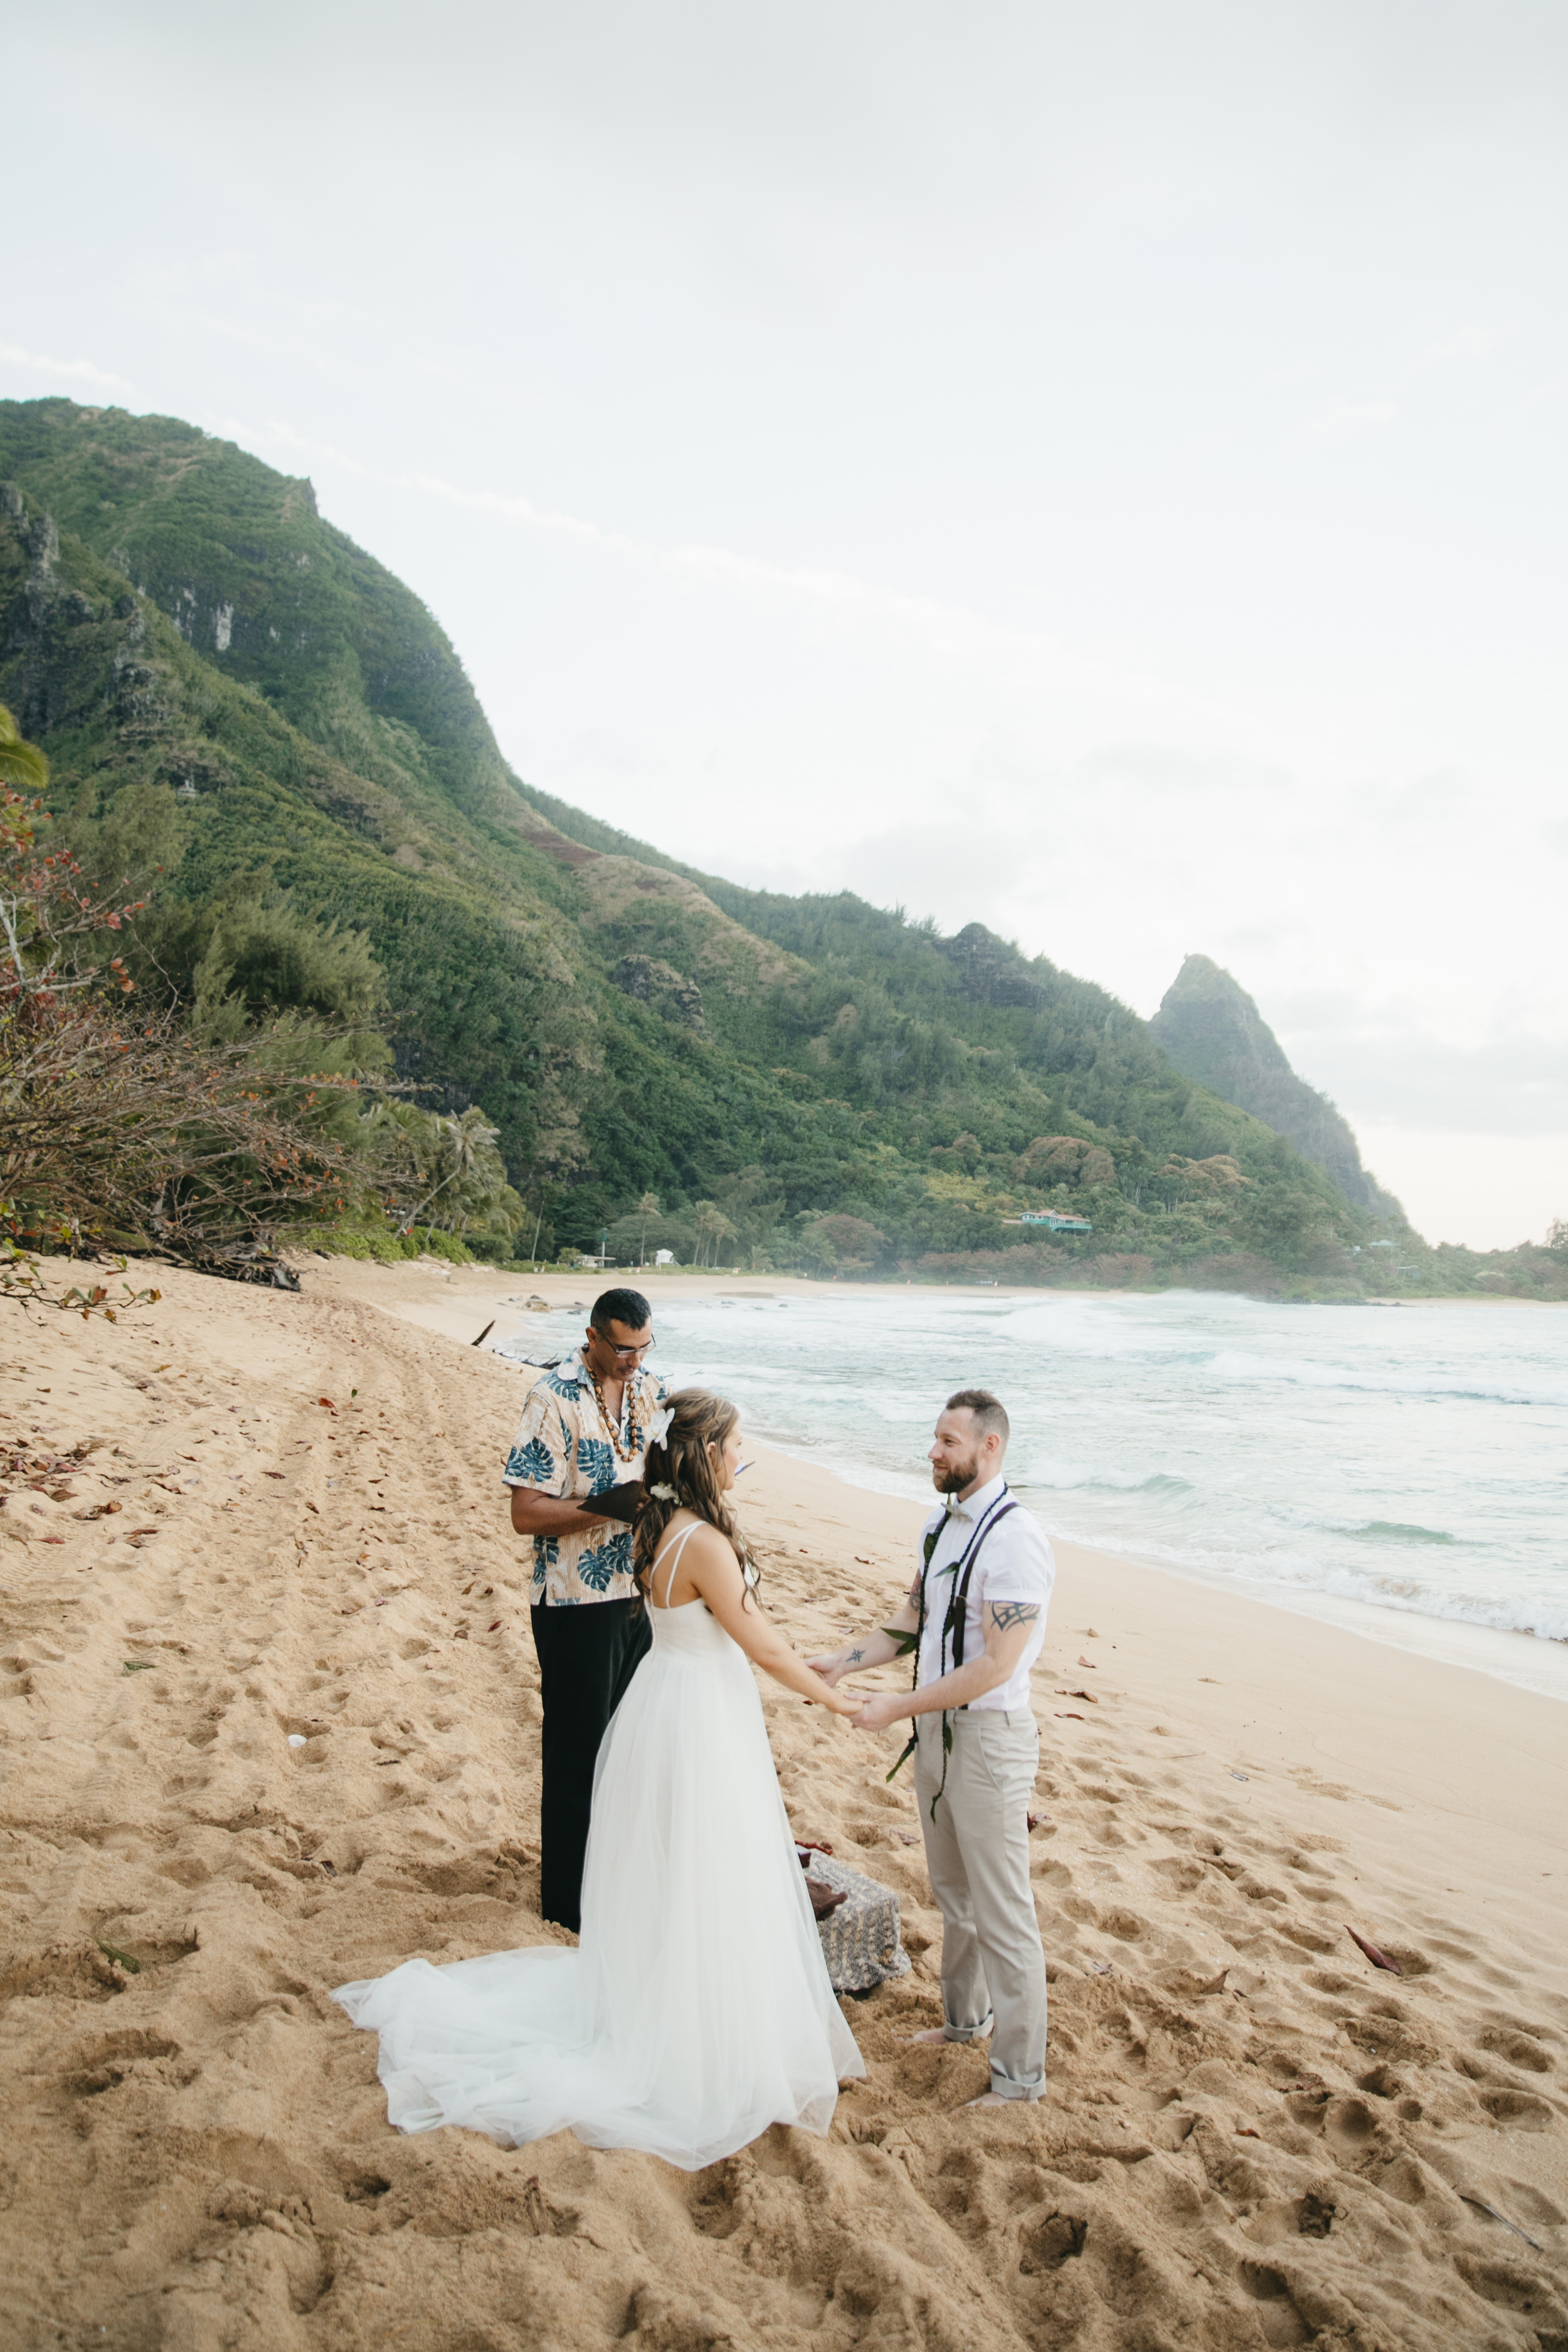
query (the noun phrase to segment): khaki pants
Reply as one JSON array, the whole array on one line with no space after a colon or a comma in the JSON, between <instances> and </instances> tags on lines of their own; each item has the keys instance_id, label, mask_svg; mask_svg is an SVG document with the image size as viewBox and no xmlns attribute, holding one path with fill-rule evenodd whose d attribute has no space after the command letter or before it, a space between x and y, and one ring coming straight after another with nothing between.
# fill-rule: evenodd
<instances>
[{"instance_id":1,"label":"khaki pants","mask_svg":"<svg viewBox=\"0 0 1568 2352\"><path fill-rule=\"evenodd\" d=\"M942 1779L941 1714L919 1716L916 1787L931 1885L944 1921L942 1971L944 2030L950 2040L967 2041L991 2034L991 2089L1007 2098L1037 2101L1044 2094L1047 2019L1045 1960L1030 1882L1027 1809L1038 1769L1038 1733L1031 1712L981 1709L950 1715L952 1740L944 1789L931 1818L931 1803Z\"/></svg>"}]
</instances>

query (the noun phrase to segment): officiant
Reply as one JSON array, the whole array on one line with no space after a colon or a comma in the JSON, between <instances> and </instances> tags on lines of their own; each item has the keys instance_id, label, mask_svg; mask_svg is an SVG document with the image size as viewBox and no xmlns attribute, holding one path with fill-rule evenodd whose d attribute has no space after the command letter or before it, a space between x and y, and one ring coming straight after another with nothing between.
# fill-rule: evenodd
<instances>
[{"instance_id":1,"label":"officiant","mask_svg":"<svg viewBox=\"0 0 1568 2352\"><path fill-rule=\"evenodd\" d=\"M532 1539L531 1620L542 1698L542 1909L543 1917L576 1932L595 1761L602 1737L652 1638L632 1574L631 1487L641 1480L651 1423L664 1405L664 1385L645 1365L654 1341L650 1302L637 1290L617 1286L595 1300L582 1347L543 1373L530 1390L505 1467L513 1530Z\"/></svg>"}]
</instances>

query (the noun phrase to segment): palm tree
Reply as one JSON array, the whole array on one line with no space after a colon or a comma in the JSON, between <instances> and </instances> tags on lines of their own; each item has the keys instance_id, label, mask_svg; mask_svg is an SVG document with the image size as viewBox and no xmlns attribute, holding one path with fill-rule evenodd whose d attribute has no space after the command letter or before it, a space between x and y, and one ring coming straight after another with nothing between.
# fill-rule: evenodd
<instances>
[{"instance_id":1,"label":"palm tree","mask_svg":"<svg viewBox=\"0 0 1568 2352\"><path fill-rule=\"evenodd\" d=\"M494 1149L499 1130L489 1124L477 1107L471 1107L459 1116L440 1118L435 1123L443 1151L450 1150L452 1165L415 1209L410 1210L399 1230L408 1233L434 1201L448 1185L465 1179L479 1179L481 1183L490 1172L487 1163L496 1158Z\"/></svg>"},{"instance_id":2,"label":"palm tree","mask_svg":"<svg viewBox=\"0 0 1568 2352\"><path fill-rule=\"evenodd\" d=\"M43 791L48 782L48 761L42 751L23 740L9 710L0 705L0 782L24 793Z\"/></svg>"},{"instance_id":3,"label":"palm tree","mask_svg":"<svg viewBox=\"0 0 1568 2352\"><path fill-rule=\"evenodd\" d=\"M649 1223L660 1217L662 1212L659 1195L651 1192L645 1192L636 1204L636 1213L641 1221L638 1265L639 1269L646 1265L647 1231Z\"/></svg>"},{"instance_id":4,"label":"palm tree","mask_svg":"<svg viewBox=\"0 0 1568 2352\"><path fill-rule=\"evenodd\" d=\"M699 1264L705 1265L716 1264L719 1247L722 1241L735 1239L738 1229L713 1202L700 1202L695 1207L694 1221L700 1239ZM711 1259L707 1254L710 1244L712 1250Z\"/></svg>"}]
</instances>

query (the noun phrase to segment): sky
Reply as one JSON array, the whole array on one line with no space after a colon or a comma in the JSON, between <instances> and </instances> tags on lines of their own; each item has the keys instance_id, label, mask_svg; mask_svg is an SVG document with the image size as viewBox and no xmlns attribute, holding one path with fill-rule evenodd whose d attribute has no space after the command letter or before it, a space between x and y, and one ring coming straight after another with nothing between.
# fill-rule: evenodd
<instances>
[{"instance_id":1,"label":"sky","mask_svg":"<svg viewBox=\"0 0 1568 2352\"><path fill-rule=\"evenodd\" d=\"M1568 383L1568 14L1552 0L974 0L963 9L910 0L623 0L232 5L89 1L7 26L6 178L28 197L0 299L0 396L55 394L184 416L314 482L322 511L411 584L451 635L513 766L526 780L713 873L782 890L848 888L954 929L976 919L1152 1013L1188 951L1230 969L1428 1237L1507 1247L1568 1214L1568 1007L1561 974L1568 829L1563 583Z\"/></svg>"}]
</instances>

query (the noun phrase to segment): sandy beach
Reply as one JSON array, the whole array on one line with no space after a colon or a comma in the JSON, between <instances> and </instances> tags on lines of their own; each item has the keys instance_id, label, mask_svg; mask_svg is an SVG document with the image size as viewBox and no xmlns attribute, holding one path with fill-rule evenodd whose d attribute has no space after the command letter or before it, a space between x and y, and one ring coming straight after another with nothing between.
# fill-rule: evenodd
<instances>
[{"instance_id":1,"label":"sandy beach","mask_svg":"<svg viewBox=\"0 0 1568 2352\"><path fill-rule=\"evenodd\" d=\"M0 1381L4 1887L0 2001L10 2126L0 2157L0 2332L7 2347L286 2352L393 2345L424 2352L787 2347L1145 2352L1315 2345L1342 2352L1568 2352L1568 1717L1558 1701L1234 1595L1066 1545L1036 1696L1043 1739L1034 1867L1052 1990L1049 2095L1039 2106L963 2112L986 2074L975 2050L904 2047L898 2036L939 2020L938 1946L910 1787L883 1781L900 1738L863 1738L767 1685L763 1699L795 1829L899 1889L913 1973L845 2010L868 2063L824 2141L783 2129L696 2177L562 2137L512 2151L456 2131L405 2139L387 2129L374 2048L328 2000L330 1987L397 1964L566 1939L538 1916L538 1702L524 1546L509 1532L498 1475L528 1374L471 1342L500 1297L588 1300L595 1279L308 1260L299 1297L157 1270L163 1300L114 1324L9 1310ZM920 1509L764 1451L741 1492L772 1609L801 1648L878 1621L907 1583ZM1398 1962L1397 1977L1363 1958L1347 1924ZM491 1340L528 1329L520 1305L504 1309Z\"/></svg>"}]
</instances>

